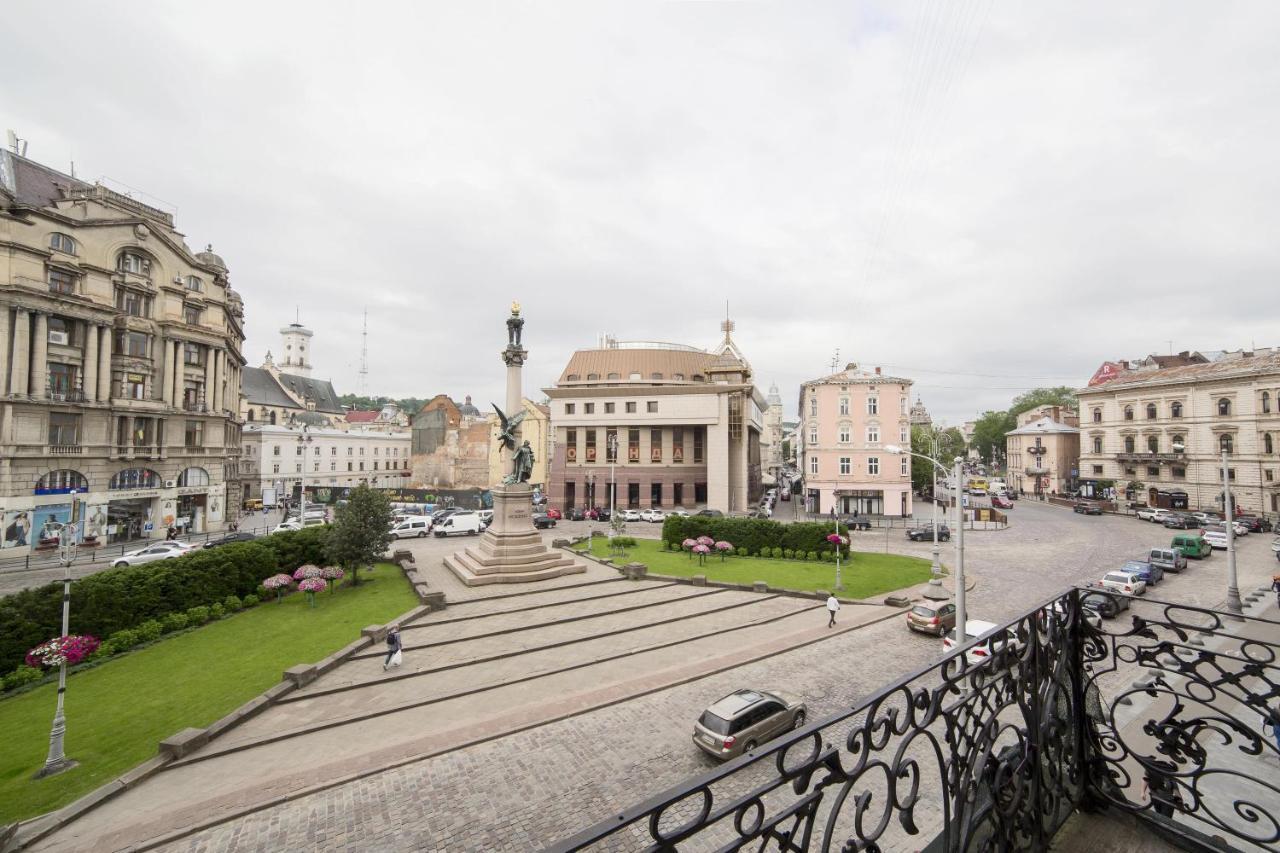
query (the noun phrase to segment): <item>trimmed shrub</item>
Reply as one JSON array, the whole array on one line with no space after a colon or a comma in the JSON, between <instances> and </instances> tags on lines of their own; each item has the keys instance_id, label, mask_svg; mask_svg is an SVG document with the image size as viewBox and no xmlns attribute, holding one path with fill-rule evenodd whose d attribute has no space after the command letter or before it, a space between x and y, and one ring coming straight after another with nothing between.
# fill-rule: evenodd
<instances>
[{"instance_id":1,"label":"trimmed shrub","mask_svg":"<svg viewBox=\"0 0 1280 853\"><path fill-rule=\"evenodd\" d=\"M222 619L226 614L224 606L220 603L214 603L209 608L209 616L211 621L216 621Z\"/></svg>"},{"instance_id":2,"label":"trimmed shrub","mask_svg":"<svg viewBox=\"0 0 1280 853\"><path fill-rule=\"evenodd\" d=\"M824 562L833 562L833 552L827 551L823 551L819 553L819 559Z\"/></svg>"},{"instance_id":3,"label":"trimmed shrub","mask_svg":"<svg viewBox=\"0 0 1280 853\"><path fill-rule=\"evenodd\" d=\"M835 525L830 523L802 522L787 524L769 519L694 516L688 517L668 516L663 525L662 538L668 541L680 542L686 539L707 536L716 541L729 541L740 547L746 547L751 554L765 548L790 549L794 552L820 552L830 548L825 537L835 531ZM846 529L842 523L841 532Z\"/></svg>"},{"instance_id":4,"label":"trimmed shrub","mask_svg":"<svg viewBox=\"0 0 1280 853\"><path fill-rule=\"evenodd\" d=\"M781 559L783 556L783 549L779 547L774 547L770 549L769 548L772 558L777 559Z\"/></svg>"},{"instance_id":5,"label":"trimmed shrub","mask_svg":"<svg viewBox=\"0 0 1280 853\"><path fill-rule=\"evenodd\" d=\"M108 640L116 649L121 651L138 645L139 641L139 637L136 630L127 629L113 633Z\"/></svg>"},{"instance_id":6,"label":"trimmed shrub","mask_svg":"<svg viewBox=\"0 0 1280 853\"><path fill-rule=\"evenodd\" d=\"M793 559L795 555L794 549L789 548L785 548L782 552L782 556L786 559Z\"/></svg>"},{"instance_id":7,"label":"trimmed shrub","mask_svg":"<svg viewBox=\"0 0 1280 853\"><path fill-rule=\"evenodd\" d=\"M737 556L745 557L749 556L749 550L744 546L739 546L736 550Z\"/></svg>"},{"instance_id":8,"label":"trimmed shrub","mask_svg":"<svg viewBox=\"0 0 1280 853\"><path fill-rule=\"evenodd\" d=\"M186 615L182 613L171 613L166 616L162 622L163 629L166 633L180 631L184 629L188 626L189 621Z\"/></svg>"},{"instance_id":9,"label":"trimmed shrub","mask_svg":"<svg viewBox=\"0 0 1280 853\"><path fill-rule=\"evenodd\" d=\"M260 602L259 596L252 594L247 594L242 600L242 604L244 608L251 608L258 605Z\"/></svg>"},{"instance_id":10,"label":"trimmed shrub","mask_svg":"<svg viewBox=\"0 0 1280 853\"><path fill-rule=\"evenodd\" d=\"M24 665L19 666L3 678L0 682L4 691L14 690L24 685L40 680L44 674L41 669Z\"/></svg>"},{"instance_id":11,"label":"trimmed shrub","mask_svg":"<svg viewBox=\"0 0 1280 853\"><path fill-rule=\"evenodd\" d=\"M205 623L209 619L210 613L210 608L206 606L195 606L186 611L189 622L192 626L197 626Z\"/></svg>"},{"instance_id":12,"label":"trimmed shrub","mask_svg":"<svg viewBox=\"0 0 1280 853\"><path fill-rule=\"evenodd\" d=\"M806 553L806 559L809 561L818 561L818 553L814 551L810 551Z\"/></svg>"},{"instance_id":13,"label":"trimmed shrub","mask_svg":"<svg viewBox=\"0 0 1280 853\"><path fill-rule=\"evenodd\" d=\"M161 623L155 620L149 620L139 625L134 629L139 643L150 642L159 639L163 631Z\"/></svg>"},{"instance_id":14,"label":"trimmed shrub","mask_svg":"<svg viewBox=\"0 0 1280 853\"><path fill-rule=\"evenodd\" d=\"M635 547L638 541L633 537L627 536L614 536L613 543L616 547L625 548Z\"/></svg>"},{"instance_id":15,"label":"trimmed shrub","mask_svg":"<svg viewBox=\"0 0 1280 853\"><path fill-rule=\"evenodd\" d=\"M326 550L332 530L330 525L318 525L295 531L287 531L260 538L255 544L260 543L272 552L274 564L278 572L291 574L299 567L306 564L327 565Z\"/></svg>"},{"instance_id":16,"label":"trimmed shrub","mask_svg":"<svg viewBox=\"0 0 1280 853\"><path fill-rule=\"evenodd\" d=\"M238 596L234 595L228 595L222 602L223 606L228 613L235 612L241 609L244 605L241 599Z\"/></svg>"}]
</instances>

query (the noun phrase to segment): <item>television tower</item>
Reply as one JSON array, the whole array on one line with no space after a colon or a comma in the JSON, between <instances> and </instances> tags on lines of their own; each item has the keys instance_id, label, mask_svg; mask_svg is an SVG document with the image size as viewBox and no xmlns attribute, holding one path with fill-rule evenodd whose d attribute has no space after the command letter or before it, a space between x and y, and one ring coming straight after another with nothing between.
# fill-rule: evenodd
<instances>
[{"instance_id":1,"label":"television tower","mask_svg":"<svg viewBox=\"0 0 1280 853\"><path fill-rule=\"evenodd\" d=\"M362 341L360 364L358 372L357 395L363 397L367 395L367 381L368 373L367 350L367 308L365 308L363 314Z\"/></svg>"}]
</instances>

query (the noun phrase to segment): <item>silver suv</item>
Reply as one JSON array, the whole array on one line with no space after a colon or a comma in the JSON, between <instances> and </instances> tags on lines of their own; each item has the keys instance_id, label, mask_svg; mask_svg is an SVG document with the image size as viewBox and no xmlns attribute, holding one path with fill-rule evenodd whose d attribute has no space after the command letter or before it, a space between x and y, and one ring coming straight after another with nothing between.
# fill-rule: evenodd
<instances>
[{"instance_id":1,"label":"silver suv","mask_svg":"<svg viewBox=\"0 0 1280 853\"><path fill-rule=\"evenodd\" d=\"M724 697L707 708L695 724L692 739L698 747L718 759L729 760L754 749L760 744L787 731L803 726L806 714L805 704L794 697L775 692L743 689Z\"/></svg>"}]
</instances>

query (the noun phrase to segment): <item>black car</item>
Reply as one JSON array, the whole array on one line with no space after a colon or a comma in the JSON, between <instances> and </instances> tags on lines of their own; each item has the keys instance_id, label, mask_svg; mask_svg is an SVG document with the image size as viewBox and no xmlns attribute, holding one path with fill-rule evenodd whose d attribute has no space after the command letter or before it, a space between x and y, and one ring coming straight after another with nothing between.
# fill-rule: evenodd
<instances>
[{"instance_id":1,"label":"black car","mask_svg":"<svg viewBox=\"0 0 1280 853\"><path fill-rule=\"evenodd\" d=\"M1085 501L1079 501L1073 507L1073 511L1076 513L1090 515L1103 515L1102 507L1096 503Z\"/></svg>"},{"instance_id":2,"label":"black car","mask_svg":"<svg viewBox=\"0 0 1280 853\"><path fill-rule=\"evenodd\" d=\"M1198 529L1200 525L1200 521L1189 515L1181 513L1169 513L1163 520L1162 524L1167 528L1172 529Z\"/></svg>"},{"instance_id":3,"label":"black car","mask_svg":"<svg viewBox=\"0 0 1280 853\"><path fill-rule=\"evenodd\" d=\"M255 540L257 538L254 534L247 532L233 532L224 535L218 538L209 540L203 547L207 549L238 542L246 542Z\"/></svg>"},{"instance_id":4,"label":"black car","mask_svg":"<svg viewBox=\"0 0 1280 853\"><path fill-rule=\"evenodd\" d=\"M1098 590L1081 593L1081 606L1096 612L1103 618L1114 618L1121 611L1128 609L1131 603L1127 596L1113 594L1109 592Z\"/></svg>"},{"instance_id":5,"label":"black car","mask_svg":"<svg viewBox=\"0 0 1280 853\"><path fill-rule=\"evenodd\" d=\"M704 517L723 517L724 513L719 510L713 509L703 509L694 514L695 516Z\"/></svg>"},{"instance_id":6,"label":"black car","mask_svg":"<svg viewBox=\"0 0 1280 853\"><path fill-rule=\"evenodd\" d=\"M933 541L933 528L931 524L923 526L907 529L906 534L907 538L912 541ZM949 541L951 534L948 526L944 524L939 524L937 530L938 541Z\"/></svg>"},{"instance_id":7,"label":"black car","mask_svg":"<svg viewBox=\"0 0 1280 853\"><path fill-rule=\"evenodd\" d=\"M532 516L533 523L536 529L547 529L556 527L556 521L544 513L539 513Z\"/></svg>"},{"instance_id":8,"label":"black car","mask_svg":"<svg viewBox=\"0 0 1280 853\"><path fill-rule=\"evenodd\" d=\"M1243 515L1237 517L1237 521L1243 524L1253 533L1264 532L1270 532L1272 529L1272 523L1258 516Z\"/></svg>"},{"instance_id":9,"label":"black car","mask_svg":"<svg viewBox=\"0 0 1280 853\"><path fill-rule=\"evenodd\" d=\"M573 508L568 511L567 516L568 520L577 521L586 520L586 513L584 509L580 508Z\"/></svg>"},{"instance_id":10,"label":"black car","mask_svg":"<svg viewBox=\"0 0 1280 853\"><path fill-rule=\"evenodd\" d=\"M869 518L858 516L859 517L850 516L841 519L839 522L851 530L870 530L872 525Z\"/></svg>"}]
</instances>

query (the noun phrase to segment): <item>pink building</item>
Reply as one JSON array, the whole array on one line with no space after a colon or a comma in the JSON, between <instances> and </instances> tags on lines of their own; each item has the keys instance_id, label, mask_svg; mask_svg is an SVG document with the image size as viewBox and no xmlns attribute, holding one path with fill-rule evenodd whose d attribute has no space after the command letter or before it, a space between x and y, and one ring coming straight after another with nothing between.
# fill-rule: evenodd
<instances>
[{"instance_id":1,"label":"pink building","mask_svg":"<svg viewBox=\"0 0 1280 853\"><path fill-rule=\"evenodd\" d=\"M883 375L880 368L860 370L856 364L849 364L844 371L802 384L800 396L800 420L801 468L807 512L827 514L832 510L842 514L904 516L912 514L910 456L885 451L888 444L910 449L910 396L913 380Z\"/></svg>"}]
</instances>

